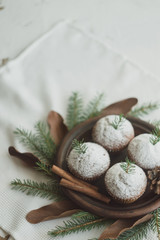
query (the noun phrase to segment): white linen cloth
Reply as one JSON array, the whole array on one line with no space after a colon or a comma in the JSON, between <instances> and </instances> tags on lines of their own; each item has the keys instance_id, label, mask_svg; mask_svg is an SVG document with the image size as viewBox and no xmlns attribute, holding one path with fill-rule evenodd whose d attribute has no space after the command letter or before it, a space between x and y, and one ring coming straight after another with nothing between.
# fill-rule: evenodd
<instances>
[{"instance_id":1,"label":"white linen cloth","mask_svg":"<svg viewBox=\"0 0 160 240\"><path fill-rule=\"evenodd\" d=\"M107 96L106 101L106 105L119 100L129 97L138 97L141 102L156 101L160 100L159 93L160 85L160 81L151 75L146 73L133 63L113 50L100 40L75 26L70 22L60 22L55 25L52 30L44 35L13 61L10 61L7 65L0 69L0 124L1 128L0 133L0 162L0 227L10 234L17 240L50 240L47 231L51 230L58 224L63 224L63 219L54 220L34 225L28 223L25 219L26 214L31 210L38 208L52 202L38 197L27 196L23 193L11 190L10 185L11 180L16 178L43 181L44 179L40 174L29 168L25 167L21 161L10 157L7 151L8 146L13 145L19 149L23 150L22 146L18 144L14 136L13 131L17 127L23 127L31 130L36 121L45 119L48 113L52 109L58 112L65 117L66 112L67 100L73 90L81 92L84 97L84 102L94 97L96 92L105 92ZM63 239L73 239L77 238L81 240L92 238L100 235L101 231L97 229L89 232L74 234L67 236ZM160 119L160 111L157 111L150 116L150 119ZM150 232L147 239L157 240L156 234Z\"/></svg>"}]
</instances>

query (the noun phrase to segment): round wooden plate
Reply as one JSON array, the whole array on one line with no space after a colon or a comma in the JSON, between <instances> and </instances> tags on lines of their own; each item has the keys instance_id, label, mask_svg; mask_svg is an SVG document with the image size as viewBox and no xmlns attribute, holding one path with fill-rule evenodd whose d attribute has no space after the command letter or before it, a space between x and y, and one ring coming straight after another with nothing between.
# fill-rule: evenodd
<instances>
[{"instance_id":1,"label":"round wooden plate","mask_svg":"<svg viewBox=\"0 0 160 240\"><path fill-rule=\"evenodd\" d=\"M117 203L113 200L108 204L104 203L80 193L70 190L63 188L64 193L74 202L81 208L87 211L91 212L95 214L103 217L118 218L131 218L144 215L160 207L160 197L149 190L148 186L143 196L133 203L128 205L124 205ZM95 118L88 120L77 126L68 133L64 139L59 149L57 156L57 165L63 169L69 171L66 163L66 159L71 149L71 145L74 138L79 139L83 139L86 141L93 141L91 136L92 128L96 122L100 118ZM131 117L128 117L128 120L131 121L135 131L135 135L138 135L142 133L150 133L154 128L152 125L139 119ZM117 162L125 159L126 153L126 149L119 153L110 154L111 160L111 166ZM108 196L107 192L106 192L103 179L105 179L103 175L98 181L92 183L99 187L100 191Z\"/></svg>"}]
</instances>

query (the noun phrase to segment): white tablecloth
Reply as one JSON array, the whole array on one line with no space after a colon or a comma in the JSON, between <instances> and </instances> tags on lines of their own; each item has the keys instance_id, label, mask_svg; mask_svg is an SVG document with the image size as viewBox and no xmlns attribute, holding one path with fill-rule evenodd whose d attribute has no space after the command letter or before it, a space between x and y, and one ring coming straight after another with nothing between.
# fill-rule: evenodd
<instances>
[{"instance_id":1,"label":"white tablecloth","mask_svg":"<svg viewBox=\"0 0 160 240\"><path fill-rule=\"evenodd\" d=\"M0 69L0 123L1 129L0 133L1 145L0 157L1 163L0 186L0 227L8 232L17 240L48 240L47 231L51 230L58 224L62 224L63 219L54 220L34 225L28 223L25 219L25 215L31 210L50 203L50 201L26 195L16 191L11 190L9 183L13 178L30 179L40 181L44 180L40 174L29 168L25 167L21 161L10 157L7 152L8 146L13 145L21 150L23 149L16 140L13 134L13 130L17 127L22 127L32 129L33 125L36 121L45 119L49 111L53 108L65 117L66 111L67 100L73 90L81 92L84 97L84 101L86 101L94 96L96 92L105 92L107 96L106 101L106 105L121 99L134 96L139 98L140 102L159 101L160 99L159 95L160 81L142 70L138 66L116 52L92 35L75 26L69 22L60 22L53 27L53 29L33 44L24 52L14 60L9 62L6 66ZM88 239L100 235L101 230L94 230L87 233L78 233L78 240ZM160 119L160 110L148 116L148 119ZM157 239L155 235L150 232L147 239ZM75 239L75 235L70 235L64 239Z\"/></svg>"}]
</instances>

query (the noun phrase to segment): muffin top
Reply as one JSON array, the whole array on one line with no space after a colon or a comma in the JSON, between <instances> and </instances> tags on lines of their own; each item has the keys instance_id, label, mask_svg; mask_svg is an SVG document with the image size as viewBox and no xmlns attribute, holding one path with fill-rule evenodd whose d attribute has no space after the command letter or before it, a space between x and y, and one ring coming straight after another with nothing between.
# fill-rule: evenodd
<instances>
[{"instance_id":1,"label":"muffin top","mask_svg":"<svg viewBox=\"0 0 160 240\"><path fill-rule=\"evenodd\" d=\"M87 180L91 179L91 180L96 178L103 174L108 168L110 164L110 158L108 152L101 146L95 143L89 142L84 142L86 149L84 153L81 153L77 151L77 150L73 148L70 153L67 159L68 166L71 172L75 175L79 177Z\"/></svg>"},{"instance_id":2,"label":"muffin top","mask_svg":"<svg viewBox=\"0 0 160 240\"><path fill-rule=\"evenodd\" d=\"M160 166L160 142L157 142L154 146L151 142L151 139L153 135L145 133L146 134L141 134L134 138L129 144L128 149L128 154L130 159L131 157L131 160L136 162L136 164L145 169L152 169L156 167L156 166Z\"/></svg>"},{"instance_id":3,"label":"muffin top","mask_svg":"<svg viewBox=\"0 0 160 240\"><path fill-rule=\"evenodd\" d=\"M126 119L122 117L121 121L116 128L114 123L118 123L120 116L118 115L111 115L104 117L97 121L97 122L94 127L92 132L93 140L98 143L105 147L107 149L111 151L113 150L117 150L126 146L130 140L134 137L134 130L132 124Z\"/></svg>"},{"instance_id":4,"label":"muffin top","mask_svg":"<svg viewBox=\"0 0 160 240\"><path fill-rule=\"evenodd\" d=\"M134 167L133 171L127 173L121 166L122 163L118 163L114 165L106 172L105 178L105 182L107 190L114 196L121 199L125 199L125 200L133 198L136 196L140 195L142 191L146 188L147 182L147 178L144 172L141 168L134 164L132 164Z\"/></svg>"}]
</instances>

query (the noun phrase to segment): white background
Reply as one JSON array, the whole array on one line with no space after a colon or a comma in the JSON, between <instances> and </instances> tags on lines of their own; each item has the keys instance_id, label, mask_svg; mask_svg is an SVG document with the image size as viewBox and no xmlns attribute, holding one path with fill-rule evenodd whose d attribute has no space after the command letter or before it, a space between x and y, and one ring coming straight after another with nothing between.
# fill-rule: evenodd
<instances>
[{"instance_id":1,"label":"white background","mask_svg":"<svg viewBox=\"0 0 160 240\"><path fill-rule=\"evenodd\" d=\"M5 58L13 58L32 42L46 32L58 21L64 19L72 20L79 26L96 35L117 50L131 59L143 68L152 73L160 77L160 24L160 0L0 0L0 6L5 8L0 11L0 59Z\"/></svg>"}]
</instances>

